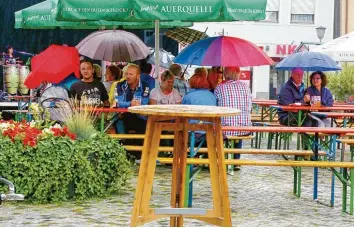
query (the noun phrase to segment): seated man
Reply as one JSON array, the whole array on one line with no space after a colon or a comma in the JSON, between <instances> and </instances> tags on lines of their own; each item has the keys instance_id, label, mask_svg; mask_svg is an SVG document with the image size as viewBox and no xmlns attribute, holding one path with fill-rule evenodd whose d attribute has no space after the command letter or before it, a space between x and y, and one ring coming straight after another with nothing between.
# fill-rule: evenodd
<instances>
[{"instance_id":1,"label":"seated man","mask_svg":"<svg viewBox=\"0 0 355 228\"><path fill-rule=\"evenodd\" d=\"M116 88L117 94L115 98L116 106L122 108L127 108L131 106L143 105L147 105L149 101L150 90L148 85L147 85L140 80L140 70L138 66L134 65L130 65L125 72L125 76L126 80L118 84ZM127 112L122 114L121 119L116 126L117 133L126 133L133 132L139 134L144 134L146 126L146 118L142 116L135 114ZM122 130L122 124L124 128Z\"/></svg>"},{"instance_id":2,"label":"seated man","mask_svg":"<svg viewBox=\"0 0 355 228\"><path fill-rule=\"evenodd\" d=\"M214 91L217 101L217 106L235 108L239 109L241 111L240 115L224 117L222 117L222 126L231 126L235 127L240 126L252 126L251 120L252 98L251 92L248 86L244 83L239 80L240 76L240 67L226 67L224 68L226 82L217 86ZM224 131L223 133L227 136L238 136L249 135L251 132L235 131ZM242 140L238 140L238 142L235 147L239 149L242 148ZM234 159L240 159L240 154L234 154ZM238 171L239 167L234 168Z\"/></svg>"},{"instance_id":3,"label":"seated man","mask_svg":"<svg viewBox=\"0 0 355 228\"><path fill-rule=\"evenodd\" d=\"M140 65L141 74L140 75L140 79L141 81L149 86L150 90L153 90L155 87L155 80L150 74L150 73L152 70L152 66L151 64L146 62L142 62Z\"/></svg>"},{"instance_id":4,"label":"seated man","mask_svg":"<svg viewBox=\"0 0 355 228\"><path fill-rule=\"evenodd\" d=\"M278 104L281 105L287 105L285 106L295 103L300 103L304 104L304 95L305 87L303 81L303 70L300 68L296 68L292 70L291 76L287 82L282 86L280 92L278 96ZM280 110L278 110L278 119L280 124L293 126L297 125L296 120L290 120L290 124L288 118L288 112ZM310 118L306 116L302 126L312 126L312 122Z\"/></svg>"},{"instance_id":5,"label":"seated man","mask_svg":"<svg viewBox=\"0 0 355 228\"><path fill-rule=\"evenodd\" d=\"M183 98L185 94L187 94L189 90L189 86L187 82L184 79L181 66L178 64L172 64L169 68L169 69L173 74L175 76L174 80L174 84L173 87L179 92L181 97Z\"/></svg>"},{"instance_id":6,"label":"seated man","mask_svg":"<svg viewBox=\"0 0 355 228\"><path fill-rule=\"evenodd\" d=\"M80 68L81 80L76 82L71 85L70 92L71 96L76 99L88 105L95 106L104 106L109 107L109 104L107 92L103 84L99 81L94 79L94 68L93 63L90 59L85 59L80 61Z\"/></svg>"}]
</instances>

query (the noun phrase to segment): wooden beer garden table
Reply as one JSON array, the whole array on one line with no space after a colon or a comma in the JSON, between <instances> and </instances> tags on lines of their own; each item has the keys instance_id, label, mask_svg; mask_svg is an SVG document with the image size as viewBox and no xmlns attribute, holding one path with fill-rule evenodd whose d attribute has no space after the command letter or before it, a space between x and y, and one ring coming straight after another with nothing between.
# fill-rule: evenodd
<instances>
[{"instance_id":1,"label":"wooden beer garden table","mask_svg":"<svg viewBox=\"0 0 355 228\"><path fill-rule=\"evenodd\" d=\"M95 108L87 108L87 110L92 111L99 114L101 113L100 130L101 133L105 132L105 113L115 113L113 114L122 113L128 112L128 109L124 108L115 108L101 107L97 107ZM114 121L111 121L106 128L108 128L113 122Z\"/></svg>"},{"instance_id":2,"label":"wooden beer garden table","mask_svg":"<svg viewBox=\"0 0 355 228\"><path fill-rule=\"evenodd\" d=\"M293 120L295 121L297 126L302 126L303 123L305 119L306 115L302 115L307 113L314 111L314 112L335 111L345 111L349 112L350 111L354 111L354 106L350 105L338 106L334 106L330 107L326 106L316 107L312 106L300 105L294 105L284 106L277 105L273 106L269 106L271 107L283 110L284 111L288 112L288 117L289 123ZM300 149L300 137L298 134L297 139L297 149Z\"/></svg>"},{"instance_id":3,"label":"wooden beer garden table","mask_svg":"<svg viewBox=\"0 0 355 228\"><path fill-rule=\"evenodd\" d=\"M336 127L346 127L349 120L353 120L354 118L354 113L344 112L311 112L311 114L318 117L327 118L331 118L332 120L332 127L334 123ZM337 119L343 119L343 122L341 123L337 123L336 120Z\"/></svg>"},{"instance_id":4,"label":"wooden beer garden table","mask_svg":"<svg viewBox=\"0 0 355 228\"><path fill-rule=\"evenodd\" d=\"M273 127L259 127L255 126L251 127L246 126L236 127L230 127L224 126L222 131L239 131L262 132L270 132L291 133L289 132L298 133L302 133L306 135L310 133L314 133L313 144L311 148L314 154L316 160L318 160L318 146L319 134L329 134L331 138L328 145L329 149L327 156L330 161L335 161L336 155L336 143L337 137L344 136L349 134L353 134L354 130L353 128L338 128L328 127L324 128L318 127L281 127L277 128ZM335 179L334 176L335 174L342 182L344 181L339 173L334 169L332 169L331 184L331 193L330 206L334 206ZM318 199L318 169L316 166L314 169L314 184L313 199L316 200ZM301 179L301 174L294 171L294 192L296 192L296 184L298 189L297 192L299 195L301 191L301 187L300 183ZM350 159L353 161L353 158Z\"/></svg>"},{"instance_id":5,"label":"wooden beer garden table","mask_svg":"<svg viewBox=\"0 0 355 228\"><path fill-rule=\"evenodd\" d=\"M257 99L253 99L251 104L261 107L261 121L264 121L268 116L271 123L273 119L277 113L277 109L272 107L276 105L277 105L277 100L269 100Z\"/></svg>"},{"instance_id":6,"label":"wooden beer garden table","mask_svg":"<svg viewBox=\"0 0 355 228\"><path fill-rule=\"evenodd\" d=\"M148 115L147 125L140 166L137 186L131 221L131 226L141 225L165 217L170 217L170 226L183 226L183 218L186 217L197 219L212 224L222 226L232 226L230 206L226 172L226 167L224 164L223 141L221 121L221 117L226 116L233 116L239 115L241 110L223 107L206 106L184 105L145 105L132 107L128 109L130 112L142 115ZM184 208L186 187L185 183L186 177L187 154L186 150L188 142L188 131L202 130L207 132L206 133L212 191L213 209L193 208ZM166 208L151 208L149 207L160 139L163 130L174 131L174 144L172 174L172 186L170 207ZM205 121L201 124L190 124L189 119Z\"/></svg>"}]
</instances>

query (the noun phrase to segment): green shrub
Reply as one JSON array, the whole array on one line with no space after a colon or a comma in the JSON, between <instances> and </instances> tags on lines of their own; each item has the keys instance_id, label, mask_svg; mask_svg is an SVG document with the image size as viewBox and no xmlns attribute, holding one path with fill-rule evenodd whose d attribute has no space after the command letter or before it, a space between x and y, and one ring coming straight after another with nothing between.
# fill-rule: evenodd
<instances>
[{"instance_id":1,"label":"green shrub","mask_svg":"<svg viewBox=\"0 0 355 228\"><path fill-rule=\"evenodd\" d=\"M24 146L22 142L17 140L13 142L8 138L0 135L0 175L10 180L15 184L16 192L24 194L27 200L44 203L49 202L57 202L72 199L82 200L89 197L113 194L126 184L126 182L131 176L130 164L126 157L124 149L113 139L104 134L97 134L94 138L88 141L84 140L80 141L73 141L66 137L59 137L51 136L39 141L36 147L32 147ZM7 192L6 186L0 186L0 192Z\"/></svg>"},{"instance_id":2,"label":"green shrub","mask_svg":"<svg viewBox=\"0 0 355 228\"><path fill-rule=\"evenodd\" d=\"M347 101L348 98L354 94L354 65L349 63L344 63L342 66L342 70L338 72L328 73L327 74L328 84L327 86L330 90L337 101Z\"/></svg>"}]
</instances>

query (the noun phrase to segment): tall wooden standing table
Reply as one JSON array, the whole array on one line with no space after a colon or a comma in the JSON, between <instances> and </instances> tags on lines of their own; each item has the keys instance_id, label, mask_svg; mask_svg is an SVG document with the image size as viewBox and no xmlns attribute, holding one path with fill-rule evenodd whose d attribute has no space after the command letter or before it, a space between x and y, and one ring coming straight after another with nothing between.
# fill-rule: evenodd
<instances>
[{"instance_id":1,"label":"tall wooden standing table","mask_svg":"<svg viewBox=\"0 0 355 228\"><path fill-rule=\"evenodd\" d=\"M143 115L148 115L147 125L144 142L136 192L131 221L131 226L141 225L161 218L170 217L170 226L183 226L183 221L184 217L192 218L216 225L223 226L232 226L226 171L226 166L224 165L223 140L222 132L221 117L226 116L234 116L240 114L240 110L231 108L210 106L178 105L148 105L131 107L127 111ZM193 208L184 208L187 155L186 150L188 142L188 131L202 130L206 131L207 146L208 150L210 174L212 190L213 209ZM149 207L160 139L163 130L174 131L174 144L172 174L172 182L170 207L164 208L151 208ZM189 124L189 119L200 120L204 122L200 124Z\"/></svg>"}]
</instances>

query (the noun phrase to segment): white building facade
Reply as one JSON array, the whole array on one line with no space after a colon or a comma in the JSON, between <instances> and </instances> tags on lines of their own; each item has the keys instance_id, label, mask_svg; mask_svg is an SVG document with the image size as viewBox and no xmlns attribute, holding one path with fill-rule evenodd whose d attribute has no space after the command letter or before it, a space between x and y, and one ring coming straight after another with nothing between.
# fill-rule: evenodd
<instances>
[{"instance_id":1,"label":"white building facade","mask_svg":"<svg viewBox=\"0 0 355 228\"><path fill-rule=\"evenodd\" d=\"M205 23L194 23L193 28L200 31L206 31L207 35L212 36L216 36L223 35L237 37L253 42L261 48L277 63L283 58L293 53L300 44L304 42L307 46L314 45L320 42L315 28L322 26L326 28L324 37L321 42L326 42L333 39L334 13L334 0L268 0L266 11L266 17L265 21L251 22ZM282 85L288 77L288 72L276 71L273 66L261 66L243 69L247 71L250 70L251 80L251 87L254 98L276 99L276 95Z\"/></svg>"}]
</instances>

